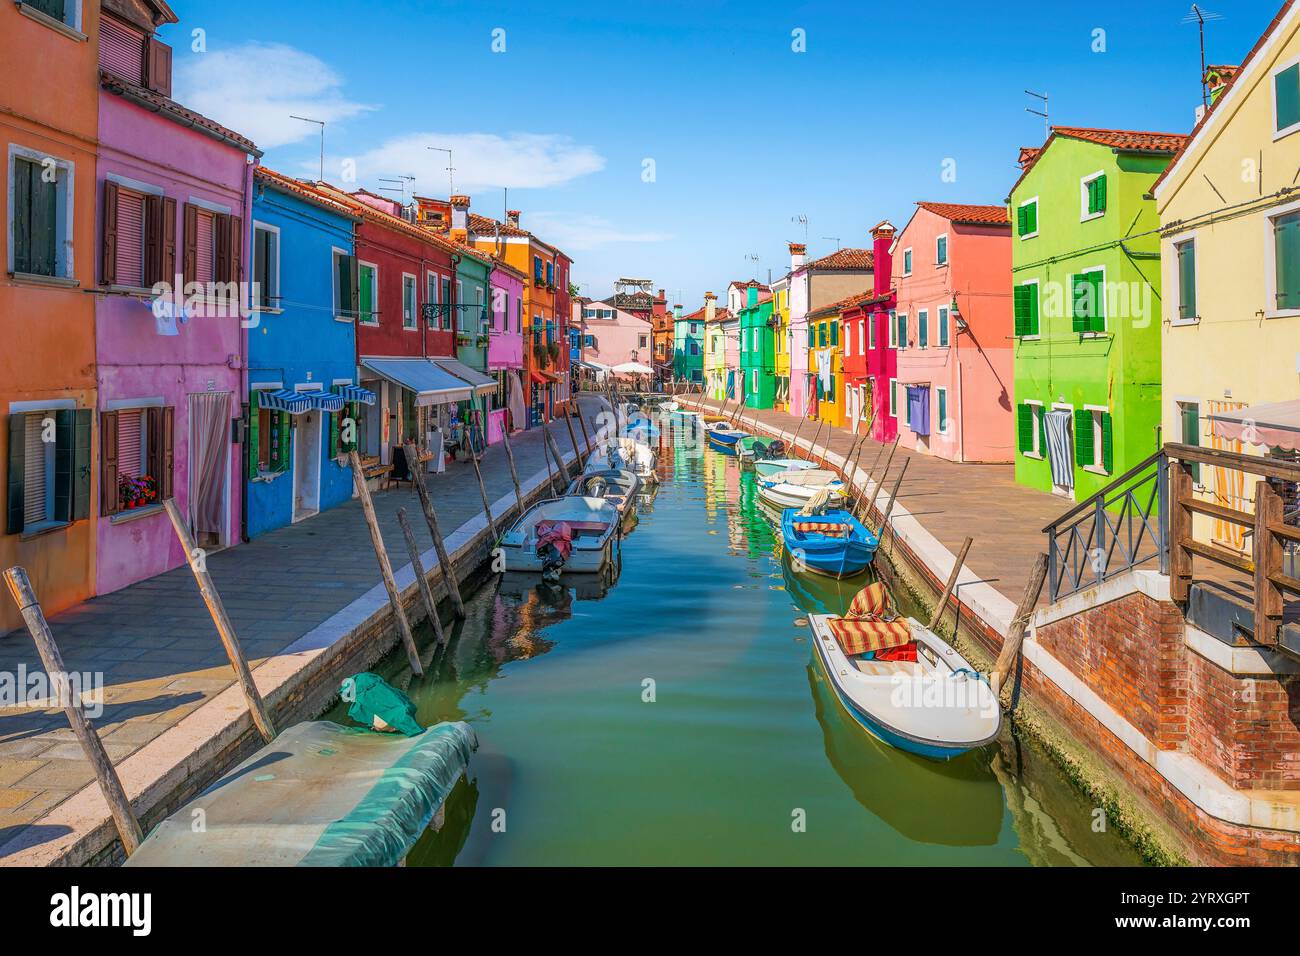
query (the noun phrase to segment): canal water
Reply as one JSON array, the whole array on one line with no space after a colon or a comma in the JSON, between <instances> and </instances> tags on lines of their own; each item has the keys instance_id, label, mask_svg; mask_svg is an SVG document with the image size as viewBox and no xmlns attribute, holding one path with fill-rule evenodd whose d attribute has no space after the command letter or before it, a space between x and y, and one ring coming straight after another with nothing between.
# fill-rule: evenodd
<instances>
[{"instance_id":1,"label":"canal water","mask_svg":"<svg viewBox=\"0 0 1300 956\"><path fill-rule=\"evenodd\" d=\"M481 740L468 776L449 797L443 829L425 834L407 861L414 865L1132 865L1140 859L1044 755L1005 726L1000 741L943 764L917 758L877 742L843 712L808 642L808 612L841 612L867 579L839 582L793 573L769 518L758 504L754 475L735 458L702 446L686 423L678 419L659 436L661 485L624 541L618 578L547 590L534 578L494 576L467 601L467 618L415 681L398 651L375 669L414 698L422 723L466 719ZM347 723L342 707L325 716Z\"/></svg>"}]
</instances>

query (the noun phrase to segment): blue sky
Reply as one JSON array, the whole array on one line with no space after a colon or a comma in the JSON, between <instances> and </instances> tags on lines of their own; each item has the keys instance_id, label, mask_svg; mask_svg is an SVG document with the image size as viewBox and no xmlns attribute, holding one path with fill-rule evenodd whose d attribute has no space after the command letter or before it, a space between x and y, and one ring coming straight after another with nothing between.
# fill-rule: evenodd
<instances>
[{"instance_id":1,"label":"blue sky","mask_svg":"<svg viewBox=\"0 0 1300 956\"><path fill-rule=\"evenodd\" d=\"M885 217L902 227L918 199L1001 203L1016 177L1017 146L1041 144L1044 127L1024 89L1049 92L1053 123L1187 132L1200 99L1197 30L1182 22L1191 0L1104 2L869 2L856 4L625 2L582 5L528 3L283 1L269 19L265 2L175 2L181 21L162 34L176 49L176 98L250 136L266 149L265 164L291 174L315 176L319 159L318 128L288 119L291 113L327 119L325 177L341 185L349 162L360 186L381 187L381 177L414 175L421 194L447 195L446 155L424 147L452 146L457 190L470 193L475 210L500 217L506 188L525 225L570 253L585 294L603 296L620 274L648 277L690 308L734 278L781 276L789 265L785 242L805 238L816 256L842 245L868 245L868 229ZM1280 0L1211 0L1209 8L1223 15L1206 30L1209 63L1239 63L1280 6ZM805 52L794 52L794 30L804 30ZM955 161L955 182L942 178L945 160ZM193 52L195 29L202 29L205 52Z\"/></svg>"}]
</instances>

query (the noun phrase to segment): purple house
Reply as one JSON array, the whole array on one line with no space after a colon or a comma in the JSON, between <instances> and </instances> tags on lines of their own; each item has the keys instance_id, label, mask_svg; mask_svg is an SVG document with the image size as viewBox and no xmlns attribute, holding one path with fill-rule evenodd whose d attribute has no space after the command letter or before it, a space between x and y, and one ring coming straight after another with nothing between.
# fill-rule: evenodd
<instances>
[{"instance_id":1,"label":"purple house","mask_svg":"<svg viewBox=\"0 0 1300 956\"><path fill-rule=\"evenodd\" d=\"M154 35L159 27L177 20L166 3L103 0L100 30L100 138L97 165L98 283L96 307L100 490L96 559L97 593L105 593L171 569L186 559L161 502L174 497L199 546L209 551L237 544L241 537L242 396L247 394L244 369L247 290L241 284L247 272L252 170L260 154L250 141L171 100L171 50Z\"/></svg>"},{"instance_id":2,"label":"purple house","mask_svg":"<svg viewBox=\"0 0 1300 956\"><path fill-rule=\"evenodd\" d=\"M526 277L523 273L500 260L496 260L490 275L491 292L490 297L491 326L487 355L487 372L498 381L498 394L505 397L504 408L499 406L488 414L487 441L491 444L501 440L504 430L516 431L526 427L526 412L522 377L523 361L523 288Z\"/></svg>"}]
</instances>

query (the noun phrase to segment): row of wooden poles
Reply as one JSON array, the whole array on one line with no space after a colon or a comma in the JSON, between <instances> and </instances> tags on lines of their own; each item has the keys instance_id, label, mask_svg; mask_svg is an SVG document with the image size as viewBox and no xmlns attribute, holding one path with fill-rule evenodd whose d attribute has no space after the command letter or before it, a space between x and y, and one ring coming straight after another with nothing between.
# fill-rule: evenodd
<instances>
[{"instance_id":1,"label":"row of wooden poles","mask_svg":"<svg viewBox=\"0 0 1300 956\"><path fill-rule=\"evenodd\" d=\"M990 674L990 684L998 690L1017 661L1033 613L1046 579L1048 560L1046 553L1040 553L1033 564L1009 631ZM809 447L810 459L840 474L849 489L855 490L860 458L875 420L874 409L864 428L854 432L854 439L841 467L833 465L828 458L832 428L820 419ZM882 444L872 465L865 473L864 493L856 497L851 506L851 514L865 525L879 489L883 486L901 439L897 437L892 444ZM927 626L932 632L941 621L973 542L972 537L966 536ZM911 459L904 457L901 468L896 476L880 521L878 543L883 546L896 498ZM741 397L728 414L729 400L722 400L718 414L735 429L744 423L745 400ZM797 452L799 434L807 417L802 415L790 440L790 448ZM870 492L874 475L883 455L886 464L876 483L876 492ZM827 441L819 455L816 448L826 425ZM754 428L762 427L756 412L749 419ZM786 433L773 429L784 441Z\"/></svg>"},{"instance_id":2,"label":"row of wooden poles","mask_svg":"<svg viewBox=\"0 0 1300 956\"><path fill-rule=\"evenodd\" d=\"M79 696L71 693L64 661L25 569L15 566L4 571L6 583L34 640L42 662L72 728L93 769L128 857L143 841L142 829L115 769ZM197 544L174 498L163 503L219 636L257 730L268 744L277 735L268 709L254 681L249 664L206 563L206 554ZM396 625L413 674L420 676L425 672L384 542L362 463L355 449L348 456L356 488ZM413 443L407 442L404 450L414 486L436 550L441 578L445 583L456 618L465 618L465 607L458 580ZM447 641L430 582L405 507L396 511L424 607L435 634L438 649L445 647ZM548 475L547 485L555 495L562 494L568 479L567 468L549 427L543 427L543 447ZM498 542L497 518L493 516L478 458L477 453L471 456L491 541ZM524 498L508 434L502 436L514 490L517 515L524 512ZM563 415L580 468L584 458L572 422L574 407ZM592 451L592 441L580 411L576 413L589 457Z\"/></svg>"}]
</instances>

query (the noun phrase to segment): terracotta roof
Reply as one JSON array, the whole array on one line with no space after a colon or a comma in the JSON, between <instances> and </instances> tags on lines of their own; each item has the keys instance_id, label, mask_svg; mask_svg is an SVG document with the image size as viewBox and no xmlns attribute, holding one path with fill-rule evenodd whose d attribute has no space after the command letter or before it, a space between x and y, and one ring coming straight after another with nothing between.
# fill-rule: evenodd
<instances>
[{"instance_id":1,"label":"terracotta roof","mask_svg":"<svg viewBox=\"0 0 1300 956\"><path fill-rule=\"evenodd\" d=\"M255 181L262 181L279 190L296 196L301 199L311 202L328 210L355 220L361 218L347 205L338 201L315 188L313 185L291 178L264 166L257 166L254 171Z\"/></svg>"},{"instance_id":2,"label":"terracotta roof","mask_svg":"<svg viewBox=\"0 0 1300 956\"><path fill-rule=\"evenodd\" d=\"M849 271L872 270L874 259L872 250L859 248L843 248L838 251L805 264L804 269L822 271Z\"/></svg>"},{"instance_id":3,"label":"terracotta roof","mask_svg":"<svg viewBox=\"0 0 1300 956\"><path fill-rule=\"evenodd\" d=\"M261 152L252 141L209 118L187 108L167 97L129 82L107 70L100 69L100 85L106 90L139 102L146 108L153 107L160 111L166 111L172 119L183 125L192 125L229 140L246 151L260 156Z\"/></svg>"},{"instance_id":4,"label":"terracotta roof","mask_svg":"<svg viewBox=\"0 0 1300 956\"><path fill-rule=\"evenodd\" d=\"M820 318L845 311L856 306L865 299L873 296L874 290L862 290L835 302L822 306L807 313L806 318Z\"/></svg>"},{"instance_id":5,"label":"terracotta roof","mask_svg":"<svg viewBox=\"0 0 1300 956\"><path fill-rule=\"evenodd\" d=\"M1006 205L981 205L918 201L917 206L958 224L993 225L1011 225Z\"/></svg>"},{"instance_id":6,"label":"terracotta roof","mask_svg":"<svg viewBox=\"0 0 1300 956\"><path fill-rule=\"evenodd\" d=\"M1009 192L1009 197L1034 167L1058 136L1095 143L1119 151L1158 154L1176 155L1189 138L1186 134L1054 126L1049 137L1042 147L1024 165L1020 176ZM1021 157L1026 156L1027 148L1021 146Z\"/></svg>"},{"instance_id":7,"label":"terracotta roof","mask_svg":"<svg viewBox=\"0 0 1300 956\"><path fill-rule=\"evenodd\" d=\"M1207 123L1220 103L1227 97L1238 79L1271 37L1290 11L1294 0L1286 0L1239 66L1234 69L1222 91L1202 116L1169 163L1152 185L1149 192L1153 194L1176 164L1180 161L1184 153ZM1206 70L1212 69L1233 69L1225 67L1211 67Z\"/></svg>"},{"instance_id":8,"label":"terracotta roof","mask_svg":"<svg viewBox=\"0 0 1300 956\"><path fill-rule=\"evenodd\" d=\"M499 234L504 236L525 237L531 236L529 232L508 222L500 222L492 218L471 211L468 216L470 229L474 232L485 235L496 235L499 228Z\"/></svg>"},{"instance_id":9,"label":"terracotta roof","mask_svg":"<svg viewBox=\"0 0 1300 956\"><path fill-rule=\"evenodd\" d=\"M1033 162L1041 151L1041 147L1020 147L1019 155L1017 161L1018 165L1023 169L1027 165Z\"/></svg>"},{"instance_id":10,"label":"terracotta roof","mask_svg":"<svg viewBox=\"0 0 1300 956\"><path fill-rule=\"evenodd\" d=\"M359 200L350 194L327 183L319 182L315 188L342 203L365 219L436 246L448 252L458 254L468 254L485 262L492 262L490 254L461 243L449 240L432 229L411 223L399 217L394 216Z\"/></svg>"}]
</instances>

